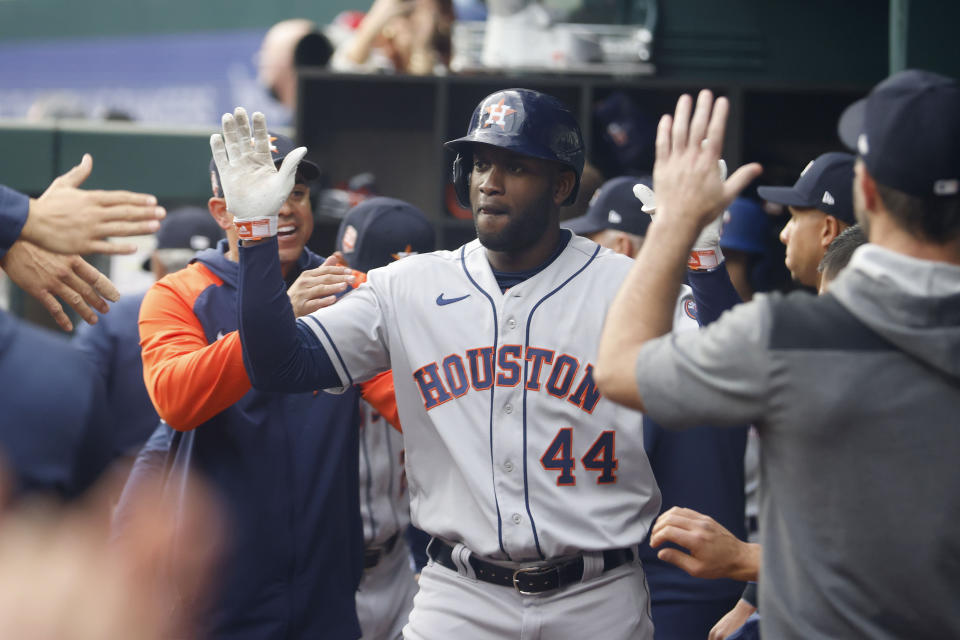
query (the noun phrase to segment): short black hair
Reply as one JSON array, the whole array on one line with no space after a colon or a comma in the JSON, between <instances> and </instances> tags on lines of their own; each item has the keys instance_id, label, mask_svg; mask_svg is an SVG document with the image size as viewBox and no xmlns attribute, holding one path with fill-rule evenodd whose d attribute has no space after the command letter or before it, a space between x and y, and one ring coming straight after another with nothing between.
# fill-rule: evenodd
<instances>
[{"instance_id":1,"label":"short black hair","mask_svg":"<svg viewBox=\"0 0 960 640\"><path fill-rule=\"evenodd\" d=\"M885 207L897 225L912 235L933 244L944 245L960 239L960 196L940 196L932 195L924 197L911 195L882 184L876 183L878 194Z\"/></svg>"},{"instance_id":2,"label":"short black hair","mask_svg":"<svg viewBox=\"0 0 960 640\"><path fill-rule=\"evenodd\" d=\"M818 266L818 271L825 280L832 280L849 262L855 249L868 242L866 236L861 226L857 224L846 229L831 242Z\"/></svg>"}]
</instances>

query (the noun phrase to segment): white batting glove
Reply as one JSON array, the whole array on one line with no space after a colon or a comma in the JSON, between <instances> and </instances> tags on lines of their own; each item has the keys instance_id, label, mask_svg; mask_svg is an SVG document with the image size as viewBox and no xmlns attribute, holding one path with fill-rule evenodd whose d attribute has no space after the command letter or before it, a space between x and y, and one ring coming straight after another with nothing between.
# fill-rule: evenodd
<instances>
[{"instance_id":1,"label":"white batting glove","mask_svg":"<svg viewBox=\"0 0 960 640\"><path fill-rule=\"evenodd\" d=\"M258 112L252 115L253 129L252 136L246 111L239 106L233 114L224 114L222 118L222 133L211 136L210 145L219 174L227 209L233 216L240 239L254 240L277 235L278 213L294 186L297 166L307 150L304 146L291 151L284 159L278 171L271 155L269 138L264 115Z\"/></svg>"},{"instance_id":2,"label":"white batting glove","mask_svg":"<svg viewBox=\"0 0 960 640\"><path fill-rule=\"evenodd\" d=\"M719 245L720 232L723 222L723 214L716 216L701 232L694 243L688 258L687 268L694 270L709 270L717 267L725 260ZM653 216L656 210L656 198L654 192L644 184L636 184L633 189L634 196L642 203L641 210ZM718 163L722 182L727 176L727 167L724 160L720 159Z\"/></svg>"}]
</instances>

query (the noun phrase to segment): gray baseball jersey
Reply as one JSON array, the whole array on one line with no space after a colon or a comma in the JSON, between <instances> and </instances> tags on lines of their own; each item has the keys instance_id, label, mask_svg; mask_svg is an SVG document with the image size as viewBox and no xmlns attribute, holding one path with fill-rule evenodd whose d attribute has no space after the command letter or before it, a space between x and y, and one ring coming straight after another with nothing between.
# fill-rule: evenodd
<instances>
[{"instance_id":1,"label":"gray baseball jersey","mask_svg":"<svg viewBox=\"0 0 960 640\"><path fill-rule=\"evenodd\" d=\"M502 294L478 239L457 250L414 256L369 273L367 282L337 304L300 319L323 344L345 385L368 379L381 371L393 369L399 416L403 423L412 521L431 535L462 543L481 557L519 561L553 558L583 551L627 547L641 543L659 507L659 493L643 449L641 414L601 397L591 375L606 311L633 261L575 235L554 262L532 277ZM686 289L678 302L675 324L679 327L696 327Z\"/></svg>"}]
</instances>

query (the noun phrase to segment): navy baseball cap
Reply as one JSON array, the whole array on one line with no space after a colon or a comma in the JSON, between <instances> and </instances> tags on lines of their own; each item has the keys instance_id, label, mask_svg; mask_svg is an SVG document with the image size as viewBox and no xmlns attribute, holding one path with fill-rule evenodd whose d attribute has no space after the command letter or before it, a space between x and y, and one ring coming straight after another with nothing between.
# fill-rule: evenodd
<instances>
[{"instance_id":1,"label":"navy baseball cap","mask_svg":"<svg viewBox=\"0 0 960 640\"><path fill-rule=\"evenodd\" d=\"M838 130L841 140L862 158L871 175L878 183L918 197L937 196L955 196L960 194L960 85L952 78L923 70L906 70L893 75L874 87L868 96L849 106L839 119Z\"/></svg>"},{"instance_id":2,"label":"navy baseball cap","mask_svg":"<svg viewBox=\"0 0 960 640\"><path fill-rule=\"evenodd\" d=\"M851 226L856 223L853 207L854 156L848 153L838 152L830 152L819 156L808 164L792 187L758 187L758 195L769 202L801 208L813 208L824 212Z\"/></svg>"},{"instance_id":3,"label":"navy baseball cap","mask_svg":"<svg viewBox=\"0 0 960 640\"><path fill-rule=\"evenodd\" d=\"M767 242L770 226L770 217L764 210L761 204L755 200L744 197L738 197L731 204L724 213L723 225L720 237L720 247L724 249L737 250L749 253L764 254L767 250Z\"/></svg>"},{"instance_id":4,"label":"navy baseball cap","mask_svg":"<svg viewBox=\"0 0 960 640\"><path fill-rule=\"evenodd\" d=\"M631 176L621 176L609 180L599 187L591 199L585 215L560 222L563 226L580 235L587 235L608 229L618 230L641 236L645 235L652 217L641 210L643 204L633 195L633 186L639 182L651 186L650 177L638 178Z\"/></svg>"},{"instance_id":5,"label":"navy baseball cap","mask_svg":"<svg viewBox=\"0 0 960 640\"><path fill-rule=\"evenodd\" d=\"M156 234L156 250L173 249L200 251L215 246L225 235L208 210L200 207L190 206L172 209L162 221L159 229ZM150 271L150 257L141 264L144 270Z\"/></svg>"},{"instance_id":6,"label":"navy baseball cap","mask_svg":"<svg viewBox=\"0 0 960 640\"><path fill-rule=\"evenodd\" d=\"M285 156L298 147L291 138L273 132L269 132L272 154L274 158L275 165L279 166ZM319 167L311 161L305 158L298 164L297 174L305 183L309 183L317 179L321 173ZM223 197L220 179L215 162L212 158L209 166L212 192L214 197Z\"/></svg>"},{"instance_id":7,"label":"navy baseball cap","mask_svg":"<svg viewBox=\"0 0 960 640\"><path fill-rule=\"evenodd\" d=\"M341 222L338 232L336 246L352 269L365 272L388 264L409 255L432 252L435 248L435 236L433 227L423 212L416 207L402 200L384 197L375 197L365 200L351 209Z\"/></svg>"}]
</instances>

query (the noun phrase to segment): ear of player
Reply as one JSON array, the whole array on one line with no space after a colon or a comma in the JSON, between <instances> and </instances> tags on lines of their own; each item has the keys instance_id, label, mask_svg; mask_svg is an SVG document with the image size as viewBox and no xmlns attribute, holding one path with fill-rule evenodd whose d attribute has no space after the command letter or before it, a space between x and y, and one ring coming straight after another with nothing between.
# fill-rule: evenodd
<instances>
[{"instance_id":1,"label":"ear of player","mask_svg":"<svg viewBox=\"0 0 960 640\"><path fill-rule=\"evenodd\" d=\"M299 147L288 154L277 169L271 156L269 136L264 115L258 112L252 115L252 133L246 111L240 106L233 112L222 116L222 133L212 135L210 141L211 149L219 174L228 212L234 214L234 223L241 240L256 240L277 235L279 212L294 186L297 166L307 151L306 147Z\"/></svg>"},{"instance_id":2,"label":"ear of player","mask_svg":"<svg viewBox=\"0 0 960 640\"><path fill-rule=\"evenodd\" d=\"M717 267L723 262L724 258L719 245L720 234L724 216L722 211L710 223L705 226L698 236L688 257L688 268L695 270L709 270ZM641 210L653 216L656 211L656 199L654 191L645 185L638 182L633 188L634 195L642 204ZM725 181L727 177L727 165L721 158L718 162L721 181Z\"/></svg>"}]
</instances>

